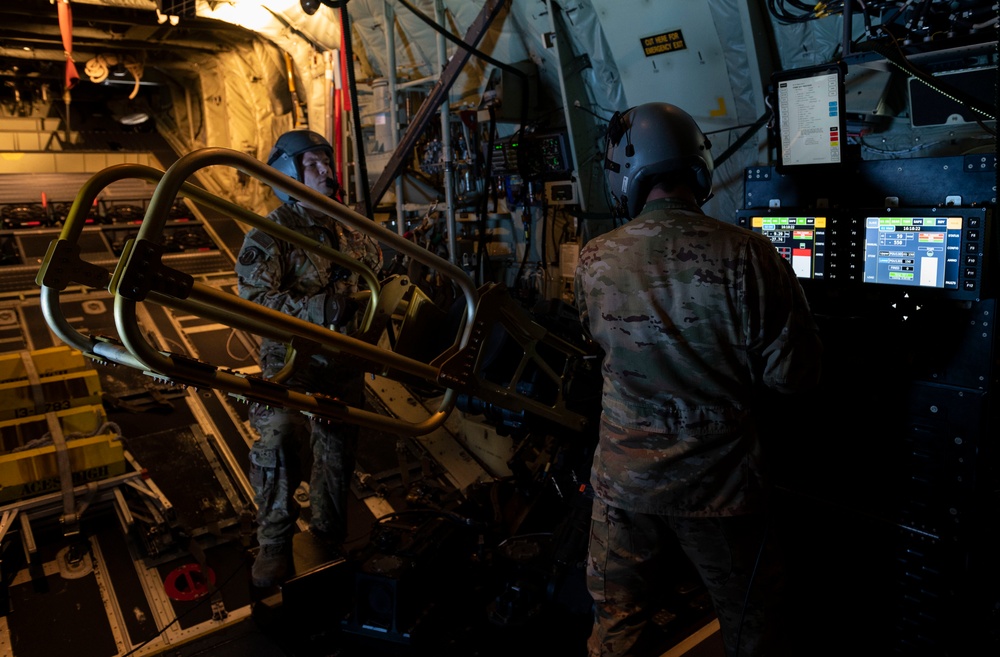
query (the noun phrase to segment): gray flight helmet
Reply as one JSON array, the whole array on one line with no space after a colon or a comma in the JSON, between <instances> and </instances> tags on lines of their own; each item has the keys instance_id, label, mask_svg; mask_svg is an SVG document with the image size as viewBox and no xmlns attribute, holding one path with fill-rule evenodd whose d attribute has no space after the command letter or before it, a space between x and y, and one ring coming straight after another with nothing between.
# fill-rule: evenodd
<instances>
[{"instance_id":1,"label":"gray flight helmet","mask_svg":"<svg viewBox=\"0 0 1000 657\"><path fill-rule=\"evenodd\" d=\"M301 155L306 152L316 150L323 150L327 152L329 159L333 162L333 149L328 140L314 131L303 129L287 131L276 141L267 160L267 164L284 174L295 179L300 182L304 182L301 164ZM296 200L282 190L275 187L273 191L286 204Z\"/></svg>"},{"instance_id":2,"label":"gray flight helmet","mask_svg":"<svg viewBox=\"0 0 1000 657\"><path fill-rule=\"evenodd\" d=\"M616 113L608 126L604 167L610 191L615 200L617 212L631 218L638 215L653 184L666 175L682 176L692 187L699 205L704 204L712 195L712 179L714 168L710 142L692 117L682 109L668 103L654 102L636 106L623 113Z\"/></svg>"}]
</instances>

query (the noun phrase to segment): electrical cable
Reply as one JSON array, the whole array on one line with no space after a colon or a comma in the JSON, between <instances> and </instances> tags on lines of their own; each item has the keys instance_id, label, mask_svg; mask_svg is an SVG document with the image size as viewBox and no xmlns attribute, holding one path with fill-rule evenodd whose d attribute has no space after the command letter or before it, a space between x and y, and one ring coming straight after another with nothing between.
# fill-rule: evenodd
<instances>
[{"instance_id":1,"label":"electrical cable","mask_svg":"<svg viewBox=\"0 0 1000 657\"><path fill-rule=\"evenodd\" d=\"M481 59L495 66L522 78L526 78L525 74L521 71L515 68L497 60L477 49L454 35L442 26L422 12L406 0L399 0L399 2L419 19L454 44L466 50Z\"/></svg>"},{"instance_id":2,"label":"electrical cable","mask_svg":"<svg viewBox=\"0 0 1000 657\"><path fill-rule=\"evenodd\" d=\"M518 69L495 59L455 36L449 31L415 7L406 0L398 0L401 4L427 25L457 46L462 48L477 57L519 78L522 84L519 131L524 127L527 121L528 104L530 93L528 76Z\"/></svg>"},{"instance_id":3,"label":"electrical cable","mask_svg":"<svg viewBox=\"0 0 1000 657\"><path fill-rule=\"evenodd\" d=\"M710 131L705 131L703 134L707 137L718 134L727 132L731 132L735 130L741 130L747 128L753 127L755 124L742 124L734 126ZM771 107L768 105L769 111Z\"/></svg>"},{"instance_id":4,"label":"electrical cable","mask_svg":"<svg viewBox=\"0 0 1000 657\"><path fill-rule=\"evenodd\" d=\"M585 107L583 107L579 100L575 100L573 104L574 107L597 118L606 124L610 121L610 119L602 116L591 110Z\"/></svg>"},{"instance_id":5,"label":"electrical cable","mask_svg":"<svg viewBox=\"0 0 1000 657\"><path fill-rule=\"evenodd\" d=\"M137 96L140 89L140 83L144 70L143 63L133 55L127 55L121 58L113 54L100 54L87 61L85 68L85 72L93 84L103 83L109 76L113 67L121 66L131 74L134 80L134 87L128 97L131 101Z\"/></svg>"},{"instance_id":6,"label":"electrical cable","mask_svg":"<svg viewBox=\"0 0 1000 657\"><path fill-rule=\"evenodd\" d=\"M780 23L789 24L802 23L815 20L823 16L814 13L814 7L810 7L794 1L789 3L802 12L801 14L796 14L787 10L782 1L780 8L774 0L768 0L767 6L770 14ZM816 7L821 6L817 3Z\"/></svg>"},{"instance_id":7,"label":"electrical cable","mask_svg":"<svg viewBox=\"0 0 1000 657\"><path fill-rule=\"evenodd\" d=\"M398 0L401 4L429 26L457 46L463 48L477 57L519 78L522 84L521 113L521 125L524 125L527 119L527 105L529 97L528 76L518 69L493 58L457 37L453 35L446 29L424 14L406 0Z\"/></svg>"},{"instance_id":8,"label":"electrical cable","mask_svg":"<svg viewBox=\"0 0 1000 657\"><path fill-rule=\"evenodd\" d=\"M771 119L772 112L769 106L758 120L729 146L718 158L714 158L714 167L718 167L740 148L762 127Z\"/></svg>"},{"instance_id":9,"label":"electrical cable","mask_svg":"<svg viewBox=\"0 0 1000 657\"><path fill-rule=\"evenodd\" d=\"M914 66L905 55L896 37L884 25L882 32L889 37L891 44L895 47L895 51L890 49L883 42L873 41L861 45L860 49L872 51L882 56L890 63L919 80L931 88L948 98L984 116L989 120L996 120L995 108L982 103L977 99L959 89L954 87ZM989 129L983 123L979 124L993 135L995 131Z\"/></svg>"},{"instance_id":10,"label":"electrical cable","mask_svg":"<svg viewBox=\"0 0 1000 657\"><path fill-rule=\"evenodd\" d=\"M894 149L888 148L880 148L866 143L863 137L860 140L861 148L866 151L884 156L897 156L906 155L933 148L946 144L954 144L954 140L950 138L922 142L916 145L905 148ZM994 139L990 137L981 136L969 138L973 140L981 140L985 142L993 143Z\"/></svg>"}]
</instances>

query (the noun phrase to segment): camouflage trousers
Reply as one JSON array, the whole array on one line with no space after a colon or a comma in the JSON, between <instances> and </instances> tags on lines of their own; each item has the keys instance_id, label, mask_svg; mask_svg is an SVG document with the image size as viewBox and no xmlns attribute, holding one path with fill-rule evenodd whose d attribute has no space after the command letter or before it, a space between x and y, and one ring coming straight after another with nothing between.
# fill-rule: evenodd
<instances>
[{"instance_id":1,"label":"camouflage trousers","mask_svg":"<svg viewBox=\"0 0 1000 657\"><path fill-rule=\"evenodd\" d=\"M779 608L782 600L781 574L773 540L767 540L765 515L701 518L655 515L627 512L595 499L593 507L587 571L587 585L595 604L593 629L588 641L588 657L611 657L662 654L650 642L650 633L644 631L652 615L659 610L658 592L676 580L678 551L667 548L679 546L695 568L708 591L719 619L728 657L775 656L787 654L778 623L784 615Z\"/></svg>"},{"instance_id":2,"label":"camouflage trousers","mask_svg":"<svg viewBox=\"0 0 1000 657\"><path fill-rule=\"evenodd\" d=\"M249 421L258 435L250 450L250 480L257 509L257 536L260 545L283 542L291 539L299 513L299 507L294 498L296 488L308 477L309 489L310 527L337 543L343 542L347 531L347 502L354 470L358 427L308 417L299 412L255 403L250 408Z\"/></svg>"}]
</instances>

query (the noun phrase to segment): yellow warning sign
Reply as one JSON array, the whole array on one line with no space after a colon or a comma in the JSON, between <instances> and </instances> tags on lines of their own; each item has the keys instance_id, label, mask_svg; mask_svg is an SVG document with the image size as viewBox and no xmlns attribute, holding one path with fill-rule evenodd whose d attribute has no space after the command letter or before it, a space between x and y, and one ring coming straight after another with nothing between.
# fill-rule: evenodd
<instances>
[{"instance_id":1,"label":"yellow warning sign","mask_svg":"<svg viewBox=\"0 0 1000 657\"><path fill-rule=\"evenodd\" d=\"M674 51L686 49L686 45L680 29L671 31L651 36L641 38L641 42L644 53L647 57Z\"/></svg>"}]
</instances>

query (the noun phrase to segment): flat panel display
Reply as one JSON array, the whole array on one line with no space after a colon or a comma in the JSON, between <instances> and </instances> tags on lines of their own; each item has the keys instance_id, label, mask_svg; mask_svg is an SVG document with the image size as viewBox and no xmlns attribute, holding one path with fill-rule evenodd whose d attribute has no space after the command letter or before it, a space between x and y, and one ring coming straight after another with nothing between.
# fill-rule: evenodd
<instances>
[{"instance_id":1,"label":"flat panel display","mask_svg":"<svg viewBox=\"0 0 1000 657\"><path fill-rule=\"evenodd\" d=\"M987 222L986 208L933 207L929 208L891 208L862 211L865 238L864 243L863 283L952 291L957 296L975 297L980 294L984 268Z\"/></svg>"},{"instance_id":2,"label":"flat panel display","mask_svg":"<svg viewBox=\"0 0 1000 657\"><path fill-rule=\"evenodd\" d=\"M790 262L798 278L805 279L823 279L827 273L827 231L829 218L824 215L801 213L786 209L772 210L753 209L737 211L737 224L769 238L783 257Z\"/></svg>"},{"instance_id":3,"label":"flat panel display","mask_svg":"<svg viewBox=\"0 0 1000 657\"><path fill-rule=\"evenodd\" d=\"M772 109L775 115L775 131L778 172L783 174L838 167L843 164L846 135L846 121L844 107L844 89L845 67L841 62L779 72L772 75Z\"/></svg>"}]
</instances>

